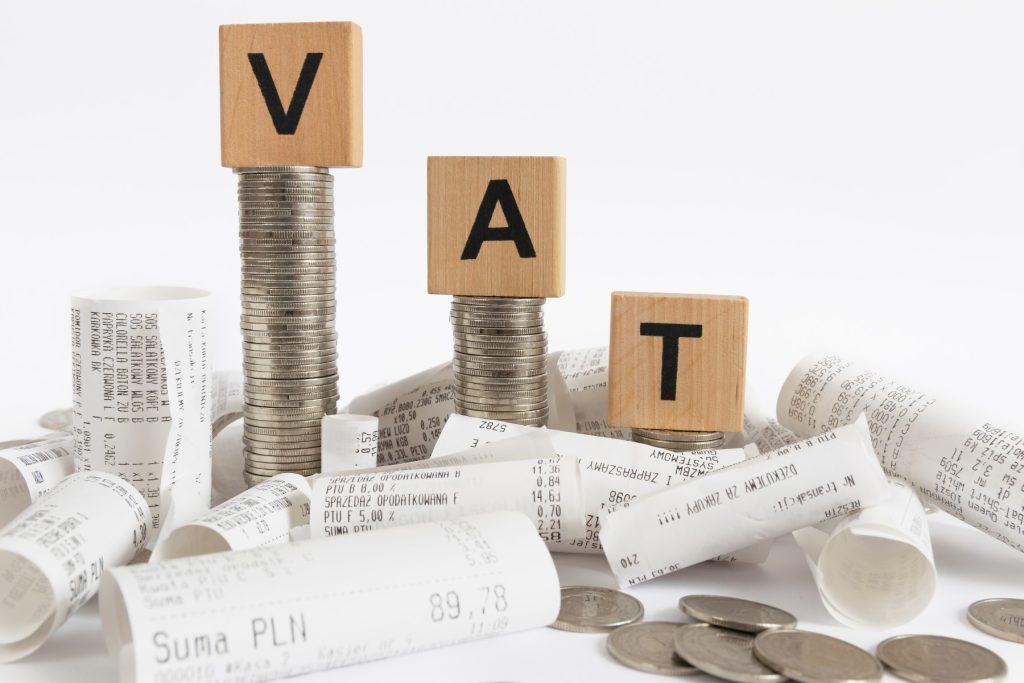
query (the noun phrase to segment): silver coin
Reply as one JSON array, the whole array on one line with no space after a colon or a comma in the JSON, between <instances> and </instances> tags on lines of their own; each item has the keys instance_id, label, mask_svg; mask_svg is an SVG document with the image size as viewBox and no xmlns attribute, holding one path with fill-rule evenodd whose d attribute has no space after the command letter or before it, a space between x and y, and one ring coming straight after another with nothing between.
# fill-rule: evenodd
<instances>
[{"instance_id":1,"label":"silver coin","mask_svg":"<svg viewBox=\"0 0 1024 683\"><path fill-rule=\"evenodd\" d=\"M547 390L523 391L505 391L498 389L479 389L467 387L463 385L458 388L458 393L466 399L471 401L473 397L484 398L494 398L517 399L539 400L547 397Z\"/></svg>"},{"instance_id":2,"label":"silver coin","mask_svg":"<svg viewBox=\"0 0 1024 683\"><path fill-rule=\"evenodd\" d=\"M531 417L539 417L542 410L548 410L547 401L541 402L497 403L476 403L457 400L455 404L457 411L471 411L489 414L484 417L492 417L498 420L497 414L512 414L519 416L526 414L537 413Z\"/></svg>"},{"instance_id":3,"label":"silver coin","mask_svg":"<svg viewBox=\"0 0 1024 683\"><path fill-rule=\"evenodd\" d=\"M871 654L847 642L821 634L789 628L780 628L761 631L754 639L754 653L757 659L773 670L801 683L875 683L881 680L882 672L881 665Z\"/></svg>"},{"instance_id":4,"label":"silver coin","mask_svg":"<svg viewBox=\"0 0 1024 683\"><path fill-rule=\"evenodd\" d=\"M505 421L512 422L516 422L520 419L538 419L542 417L547 417L549 413L547 406L540 410L518 411L480 410L458 407L456 408L458 413L465 416Z\"/></svg>"},{"instance_id":5,"label":"silver coin","mask_svg":"<svg viewBox=\"0 0 1024 683\"><path fill-rule=\"evenodd\" d=\"M534 379L542 376L546 376L546 369L542 367L541 368L509 370L480 370L468 368L457 365L454 368L454 374L462 378L466 378L472 380L472 378L503 379Z\"/></svg>"},{"instance_id":6,"label":"silver coin","mask_svg":"<svg viewBox=\"0 0 1024 683\"><path fill-rule=\"evenodd\" d=\"M454 346L454 353L459 356L463 356L469 358L480 357L497 359L513 359L521 357L532 357L540 355L546 357L546 344L540 347L535 347L488 349L484 349L476 347L464 347L457 343Z\"/></svg>"},{"instance_id":7,"label":"silver coin","mask_svg":"<svg viewBox=\"0 0 1024 683\"><path fill-rule=\"evenodd\" d=\"M265 428L287 430L321 428L321 420L293 420L289 421L281 420L259 420L252 417L246 416L245 425L253 429L267 429Z\"/></svg>"},{"instance_id":8,"label":"silver coin","mask_svg":"<svg viewBox=\"0 0 1024 683\"><path fill-rule=\"evenodd\" d=\"M246 405L243 408L246 417L254 417L261 420L272 420L277 418L300 419L315 419L319 420L325 414L325 407L321 405L317 405L313 407L301 408L275 408Z\"/></svg>"},{"instance_id":9,"label":"silver coin","mask_svg":"<svg viewBox=\"0 0 1024 683\"><path fill-rule=\"evenodd\" d=\"M315 434L291 435L265 433L257 434L251 432L248 426L243 436L243 443L251 447L261 449L290 449L288 450L319 448L321 443L319 431Z\"/></svg>"},{"instance_id":10,"label":"silver coin","mask_svg":"<svg viewBox=\"0 0 1024 683\"><path fill-rule=\"evenodd\" d=\"M997 598L978 601L969 606L967 613L968 621L979 630L1002 639L1019 643L1024 643L1024 600L1009 598Z\"/></svg>"},{"instance_id":11,"label":"silver coin","mask_svg":"<svg viewBox=\"0 0 1024 683\"><path fill-rule=\"evenodd\" d=\"M631 430L649 438L670 441L701 441L717 439L721 437L722 432L718 431L688 431L678 430L650 429L635 427Z\"/></svg>"},{"instance_id":12,"label":"silver coin","mask_svg":"<svg viewBox=\"0 0 1024 683\"><path fill-rule=\"evenodd\" d=\"M484 374L469 375L458 369L453 369L453 384L462 387L485 389L493 389L509 391L523 391L546 390L548 385L547 373L524 376L496 376Z\"/></svg>"},{"instance_id":13,"label":"silver coin","mask_svg":"<svg viewBox=\"0 0 1024 683\"><path fill-rule=\"evenodd\" d=\"M247 475L257 475L268 478L275 476L282 473L291 473L306 477L315 475L320 473L320 466L313 463L312 466L290 466L286 463L277 469L269 469L252 465L246 464L244 472Z\"/></svg>"},{"instance_id":14,"label":"silver coin","mask_svg":"<svg viewBox=\"0 0 1024 683\"><path fill-rule=\"evenodd\" d=\"M492 361L485 358L479 361L466 361L459 358L453 358L453 368L462 374L475 374L483 376L493 377L538 375L545 374L546 363L540 362L509 363ZM504 373L512 373L511 376Z\"/></svg>"},{"instance_id":15,"label":"silver coin","mask_svg":"<svg viewBox=\"0 0 1024 683\"><path fill-rule=\"evenodd\" d=\"M1007 674L1007 665L1003 659L988 649L970 642L949 637L926 635L902 635L885 640L877 647L877 655L886 668L897 676L916 683L993 683L1003 680Z\"/></svg>"},{"instance_id":16,"label":"silver coin","mask_svg":"<svg viewBox=\"0 0 1024 683\"><path fill-rule=\"evenodd\" d=\"M643 605L635 598L620 591L600 587L578 586L561 587L561 605L557 620L550 626L555 629L583 633L608 632L618 627L637 622L643 618L644 612Z\"/></svg>"},{"instance_id":17,"label":"silver coin","mask_svg":"<svg viewBox=\"0 0 1024 683\"><path fill-rule=\"evenodd\" d=\"M281 446L275 447L243 438L243 444L247 447L247 451L252 454L259 456L271 456L283 458L305 456L319 456L321 447L317 444L311 446L290 448Z\"/></svg>"},{"instance_id":18,"label":"silver coin","mask_svg":"<svg viewBox=\"0 0 1024 683\"><path fill-rule=\"evenodd\" d=\"M679 657L702 671L718 678L736 683L783 683L787 678L767 667L754 656L753 649L754 634L721 628L707 624L683 625L674 632L674 650Z\"/></svg>"},{"instance_id":19,"label":"silver coin","mask_svg":"<svg viewBox=\"0 0 1024 683\"><path fill-rule=\"evenodd\" d=\"M60 409L58 410L51 410L40 417L38 423L42 428L57 431L73 425L73 409Z\"/></svg>"},{"instance_id":20,"label":"silver coin","mask_svg":"<svg viewBox=\"0 0 1024 683\"><path fill-rule=\"evenodd\" d=\"M681 624L669 622L654 621L634 623L614 629L608 636L607 649L614 658L626 666L645 672L666 675L686 676L698 674L699 670L680 659L674 652L674 632Z\"/></svg>"},{"instance_id":21,"label":"silver coin","mask_svg":"<svg viewBox=\"0 0 1024 683\"><path fill-rule=\"evenodd\" d=\"M536 297L497 297L479 296L453 295L453 302L460 304L473 304L482 305L488 307L513 306L540 306L544 304L547 299Z\"/></svg>"},{"instance_id":22,"label":"silver coin","mask_svg":"<svg viewBox=\"0 0 1024 683\"><path fill-rule=\"evenodd\" d=\"M244 406L256 409L266 408L281 409L286 409L290 411L300 409L320 409L330 413L337 405L337 397L302 399L290 399L286 400L279 398L254 398L246 397Z\"/></svg>"},{"instance_id":23,"label":"silver coin","mask_svg":"<svg viewBox=\"0 0 1024 683\"><path fill-rule=\"evenodd\" d=\"M679 608L693 618L716 626L754 633L772 628L791 628L797 625L797 618L786 611L757 602L724 596L706 595L689 595L679 599Z\"/></svg>"},{"instance_id":24,"label":"silver coin","mask_svg":"<svg viewBox=\"0 0 1024 683\"><path fill-rule=\"evenodd\" d=\"M291 366L270 370L259 370L253 369L243 364L243 370L247 385L255 387L287 387L291 390L300 387L317 387L337 383L337 364L333 363L315 366L298 366L302 369ZM261 383L260 380L269 380Z\"/></svg>"}]
</instances>

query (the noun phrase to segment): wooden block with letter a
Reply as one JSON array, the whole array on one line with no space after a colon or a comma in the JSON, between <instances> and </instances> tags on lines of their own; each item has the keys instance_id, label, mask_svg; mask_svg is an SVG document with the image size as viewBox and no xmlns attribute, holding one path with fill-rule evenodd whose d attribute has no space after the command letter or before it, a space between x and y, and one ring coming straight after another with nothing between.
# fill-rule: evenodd
<instances>
[{"instance_id":1,"label":"wooden block with letter a","mask_svg":"<svg viewBox=\"0 0 1024 683\"><path fill-rule=\"evenodd\" d=\"M743 420L748 312L748 299L737 296L725 296L614 292L612 296L609 360L609 423L615 426L688 431L742 431Z\"/></svg>"},{"instance_id":2,"label":"wooden block with letter a","mask_svg":"<svg viewBox=\"0 0 1024 683\"><path fill-rule=\"evenodd\" d=\"M560 297L565 291L565 160L560 157L428 157L428 289L430 293L475 296L516 297Z\"/></svg>"},{"instance_id":3,"label":"wooden block with letter a","mask_svg":"<svg viewBox=\"0 0 1024 683\"><path fill-rule=\"evenodd\" d=\"M362 165L363 140L362 121L362 36L360 26L348 22L226 25L220 27L220 69L222 165L233 168L258 166L299 165L326 167L357 167Z\"/></svg>"}]
</instances>

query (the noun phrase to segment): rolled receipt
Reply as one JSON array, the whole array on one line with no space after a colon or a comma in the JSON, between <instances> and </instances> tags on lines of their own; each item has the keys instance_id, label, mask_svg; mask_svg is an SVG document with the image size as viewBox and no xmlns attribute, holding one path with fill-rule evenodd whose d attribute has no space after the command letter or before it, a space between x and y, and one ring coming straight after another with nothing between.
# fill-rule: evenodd
<instances>
[{"instance_id":1,"label":"rolled receipt","mask_svg":"<svg viewBox=\"0 0 1024 683\"><path fill-rule=\"evenodd\" d=\"M206 347L208 291L173 286L108 290L71 299L71 318L75 462L77 471L107 471L133 483L150 505L155 541L173 497L175 516L189 521L208 509L211 502L211 438L210 373Z\"/></svg>"},{"instance_id":2,"label":"rolled receipt","mask_svg":"<svg viewBox=\"0 0 1024 683\"><path fill-rule=\"evenodd\" d=\"M925 511L915 493L906 486L890 484L887 496L880 502L833 522L795 531L794 536L807 557L824 605L837 620L848 626L879 629L895 627L908 622L920 614L931 601L936 585L936 572Z\"/></svg>"},{"instance_id":3,"label":"rolled receipt","mask_svg":"<svg viewBox=\"0 0 1024 683\"><path fill-rule=\"evenodd\" d=\"M384 527L456 518L470 514L510 509L526 514L533 522L540 537L551 546L557 547L565 536L571 538L583 533L583 508L578 465L575 459L513 459L488 463L402 470L376 471L317 477L313 485L311 517L311 536L315 538L363 532Z\"/></svg>"},{"instance_id":4,"label":"rolled receipt","mask_svg":"<svg viewBox=\"0 0 1024 683\"><path fill-rule=\"evenodd\" d=\"M322 429L321 472L328 473L351 469L370 468L377 466L377 452L379 421L377 417L353 414L324 415L321 420Z\"/></svg>"},{"instance_id":5,"label":"rolled receipt","mask_svg":"<svg viewBox=\"0 0 1024 683\"><path fill-rule=\"evenodd\" d=\"M1024 430L990 414L920 390L880 374L836 354L816 354L801 360L785 382L778 400L779 422L803 437L845 425L863 413L867 418L876 452L886 474L913 487L925 505L936 506L1018 550L1024 549Z\"/></svg>"},{"instance_id":6,"label":"rolled receipt","mask_svg":"<svg viewBox=\"0 0 1024 683\"><path fill-rule=\"evenodd\" d=\"M631 432L628 428L612 427L608 422L608 346L568 350L561 352L558 362L558 369L568 391L575 418L575 431L579 433L618 439L631 440Z\"/></svg>"},{"instance_id":7,"label":"rolled receipt","mask_svg":"<svg viewBox=\"0 0 1024 683\"><path fill-rule=\"evenodd\" d=\"M872 450L866 424L861 422L624 503L608 512L602 519L601 539L612 570L621 586L630 586L791 531L839 517L884 499L888 492L888 484Z\"/></svg>"},{"instance_id":8,"label":"rolled receipt","mask_svg":"<svg viewBox=\"0 0 1024 683\"><path fill-rule=\"evenodd\" d=\"M61 625L97 591L104 571L130 561L147 540L149 512L146 502L132 486L115 476L104 472L74 473L59 483L47 494L25 510L0 531L0 662L9 662L31 654Z\"/></svg>"},{"instance_id":9,"label":"rolled receipt","mask_svg":"<svg viewBox=\"0 0 1024 683\"><path fill-rule=\"evenodd\" d=\"M217 371L212 374L211 399L211 409L212 437L216 437L225 427L244 416L243 405L244 378L240 371Z\"/></svg>"},{"instance_id":10,"label":"rolled receipt","mask_svg":"<svg viewBox=\"0 0 1024 683\"><path fill-rule=\"evenodd\" d=\"M106 573L100 592L100 609L107 646L120 668L121 681L265 681L545 626L555 621L561 600L555 565L530 521L519 513L501 512L332 538L122 568Z\"/></svg>"},{"instance_id":11,"label":"rolled receipt","mask_svg":"<svg viewBox=\"0 0 1024 683\"><path fill-rule=\"evenodd\" d=\"M59 433L51 437L0 451L0 527L5 525L37 499L74 471L74 437L68 433Z\"/></svg>"},{"instance_id":12,"label":"rolled receipt","mask_svg":"<svg viewBox=\"0 0 1024 683\"><path fill-rule=\"evenodd\" d=\"M291 529L309 523L310 499L311 489L308 481L301 475L287 473L278 475L251 488L217 506L193 521L178 527L161 537L153 552L152 561L157 561L234 550L239 550L288 542Z\"/></svg>"},{"instance_id":13,"label":"rolled receipt","mask_svg":"<svg viewBox=\"0 0 1024 683\"><path fill-rule=\"evenodd\" d=\"M601 553L600 520L606 510L612 506L744 460L748 453L741 449L728 449L681 453L672 452L629 441L525 426L493 420L451 415L434 449L443 458L469 458L475 453L478 462L487 458L510 457L518 451L526 452L537 441L548 440L550 452L579 462L585 518L584 533L562 537L551 549L566 552ZM770 542L764 542L751 548L716 559L757 563L765 561L770 551Z\"/></svg>"}]
</instances>

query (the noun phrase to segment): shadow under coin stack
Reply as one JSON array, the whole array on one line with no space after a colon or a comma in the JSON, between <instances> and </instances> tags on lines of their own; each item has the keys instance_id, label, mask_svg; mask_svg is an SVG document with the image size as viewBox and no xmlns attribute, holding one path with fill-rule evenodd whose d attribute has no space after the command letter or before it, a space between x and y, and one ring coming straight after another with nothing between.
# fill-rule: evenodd
<instances>
[{"instance_id":1,"label":"shadow under coin stack","mask_svg":"<svg viewBox=\"0 0 1024 683\"><path fill-rule=\"evenodd\" d=\"M506 421L524 425L544 426L548 417L546 361L547 335L543 327L543 298L516 298L455 295L452 300L450 319L452 324L454 345L453 363L456 411L461 415Z\"/></svg>"},{"instance_id":2,"label":"shadow under coin stack","mask_svg":"<svg viewBox=\"0 0 1024 683\"><path fill-rule=\"evenodd\" d=\"M720 431L689 431L658 429L632 428L632 435L633 441L654 447L675 452L695 451L720 448L724 442L724 433Z\"/></svg>"},{"instance_id":3,"label":"shadow under coin stack","mask_svg":"<svg viewBox=\"0 0 1024 683\"><path fill-rule=\"evenodd\" d=\"M242 268L241 291L244 376L244 449L246 482L252 486L284 471L308 476L321 470L321 417L336 412L338 389L335 284L336 265L333 220L333 177L326 168L291 166L237 168Z\"/></svg>"}]
</instances>

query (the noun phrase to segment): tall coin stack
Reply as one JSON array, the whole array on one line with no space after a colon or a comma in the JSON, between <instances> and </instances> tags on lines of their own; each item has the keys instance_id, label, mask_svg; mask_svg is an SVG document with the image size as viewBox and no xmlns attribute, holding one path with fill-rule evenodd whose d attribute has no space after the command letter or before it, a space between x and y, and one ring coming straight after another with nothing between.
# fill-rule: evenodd
<instances>
[{"instance_id":1,"label":"tall coin stack","mask_svg":"<svg viewBox=\"0 0 1024 683\"><path fill-rule=\"evenodd\" d=\"M632 433L633 441L669 451L678 452L695 451L720 448L724 442L724 433L720 431L690 431L655 429L633 428Z\"/></svg>"},{"instance_id":2,"label":"tall coin stack","mask_svg":"<svg viewBox=\"0 0 1024 683\"><path fill-rule=\"evenodd\" d=\"M333 227L333 177L326 168L299 166L274 166L235 169L239 179L238 188L242 269L241 291L244 377L244 450L246 482L251 486L284 471L308 476L321 470L321 417L335 413L338 398L337 339L335 328L335 237Z\"/></svg>"},{"instance_id":3,"label":"tall coin stack","mask_svg":"<svg viewBox=\"0 0 1024 683\"><path fill-rule=\"evenodd\" d=\"M456 411L461 415L506 421L525 425L544 426L548 417L546 361L547 335L543 327L543 298L523 298L464 296L455 295L452 300L450 319L452 324L454 345L453 362Z\"/></svg>"}]
</instances>

